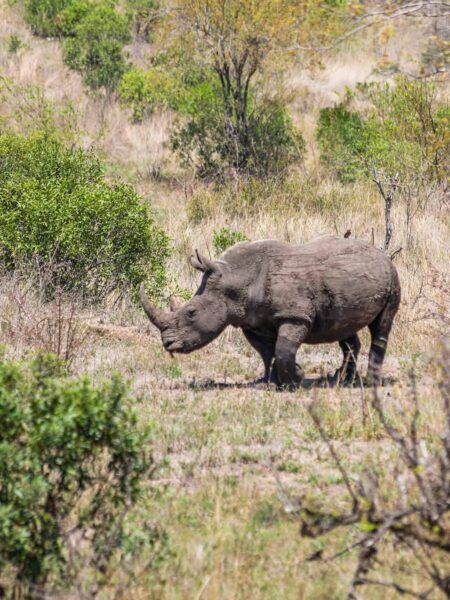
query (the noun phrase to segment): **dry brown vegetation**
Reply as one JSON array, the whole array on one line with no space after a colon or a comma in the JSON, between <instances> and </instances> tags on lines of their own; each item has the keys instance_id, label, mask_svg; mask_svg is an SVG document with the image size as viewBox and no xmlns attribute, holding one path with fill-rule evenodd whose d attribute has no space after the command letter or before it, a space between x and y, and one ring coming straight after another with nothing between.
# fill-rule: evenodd
<instances>
[{"instance_id":1,"label":"dry brown vegetation","mask_svg":"<svg viewBox=\"0 0 450 600\"><path fill-rule=\"evenodd\" d=\"M143 573L126 597L140 600L311 599L345 598L358 558L354 552L339 553L356 542L358 528L338 529L324 538L307 539L300 537L296 498L342 509L345 481L307 409L312 399L327 440L332 440L348 475L354 482L372 466L388 495L393 463L398 453L372 407L369 419L363 420L360 389L303 388L292 394L248 385L261 374L260 360L237 331L229 330L203 350L188 356L173 358L163 351L158 335L137 307L127 301L86 312L75 309L71 301L62 297L44 304L24 280L7 276L0 280L0 339L8 355L20 356L38 348L56 351L70 360L72 371L90 374L96 381L118 370L126 377L141 400L138 408L142 419L158 422L156 453L161 465L149 514L167 532L170 542L166 557L153 571ZM421 43L414 26L382 39L380 32L343 48L316 74L293 69L289 77L295 121L303 127L308 149L305 163L283 183L265 182L243 195L238 183L230 183L228 191L220 194L180 170L166 145L172 113L156 113L135 125L113 98L88 96L78 76L63 66L59 42L34 38L23 23L19 8L0 1L0 74L20 85L38 84L53 104L73 107L74 129L82 132L77 142L94 146L107 157L111 172L129 179L156 210L157 218L174 241L167 297L196 289L198 278L186 261L194 248L213 253L213 232L224 226L243 232L249 239L275 238L297 244L331 232L342 236L350 228L352 236L384 244L384 203L373 181L342 185L326 177L320 165L313 131L318 108L332 104L348 83L384 76L373 71L380 58L394 56L408 70ZM393 235L390 249L402 248L395 258L402 285L402 303L391 336L383 373L387 383L378 393L390 419L397 425L412 406L411 371L415 372L415 393L419 399L423 437L432 445L442 431L440 404L440 341L450 326L450 199L446 185L410 194L401 184L392 206ZM406 549L387 541L382 547L384 563L382 573L389 581L398 574L410 590L423 590L424 572L419 562L412 562ZM339 366L340 352L336 346L303 347L300 360L310 383ZM27 127L26 98L7 89L0 110L0 117L21 111L20 127ZM358 591L364 599L397 598L400 589L373 587ZM14 33L26 44L16 54L7 53L8 38ZM359 368L365 373L369 339L364 335ZM445 597L436 588L427 598ZM314 554L316 558L338 556L333 560L308 560ZM137 56L146 49L132 47Z\"/></svg>"}]
</instances>

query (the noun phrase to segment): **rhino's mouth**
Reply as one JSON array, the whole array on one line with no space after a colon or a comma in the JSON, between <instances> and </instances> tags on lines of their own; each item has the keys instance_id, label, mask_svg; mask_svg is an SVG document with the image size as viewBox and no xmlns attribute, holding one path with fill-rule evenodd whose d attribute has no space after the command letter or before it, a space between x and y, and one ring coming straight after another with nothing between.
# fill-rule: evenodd
<instances>
[{"instance_id":1,"label":"rhino's mouth","mask_svg":"<svg viewBox=\"0 0 450 600\"><path fill-rule=\"evenodd\" d=\"M171 352L183 352L183 344L180 342L176 340L170 340L164 342L164 347L166 351Z\"/></svg>"},{"instance_id":2,"label":"rhino's mouth","mask_svg":"<svg viewBox=\"0 0 450 600\"><path fill-rule=\"evenodd\" d=\"M201 342L193 343L189 343L183 342L176 340L165 340L163 343L165 350L171 353L180 353L187 354L200 349L207 345L210 340L205 340Z\"/></svg>"}]
</instances>

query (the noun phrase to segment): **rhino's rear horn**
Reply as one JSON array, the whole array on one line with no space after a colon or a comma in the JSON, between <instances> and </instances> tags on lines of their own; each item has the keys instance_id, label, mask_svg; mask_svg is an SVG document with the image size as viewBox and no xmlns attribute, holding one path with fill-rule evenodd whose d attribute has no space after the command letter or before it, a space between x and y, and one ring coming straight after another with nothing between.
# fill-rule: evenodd
<instances>
[{"instance_id":1,"label":"rhino's rear horn","mask_svg":"<svg viewBox=\"0 0 450 600\"><path fill-rule=\"evenodd\" d=\"M140 293L139 291L140 299L141 303L144 310L149 319L157 328L161 330L163 328L167 318L163 311L153 306L148 299L145 292L145 288L143 282L140 287Z\"/></svg>"},{"instance_id":2,"label":"rhino's rear horn","mask_svg":"<svg viewBox=\"0 0 450 600\"><path fill-rule=\"evenodd\" d=\"M171 312L175 312L181 307L181 303L176 299L173 297L171 297L169 301L169 305L170 309Z\"/></svg>"},{"instance_id":3,"label":"rhino's rear horn","mask_svg":"<svg viewBox=\"0 0 450 600\"><path fill-rule=\"evenodd\" d=\"M221 273L225 261L214 261L207 258L202 255L195 249L195 256L190 256L190 264L196 269L203 272Z\"/></svg>"}]
</instances>

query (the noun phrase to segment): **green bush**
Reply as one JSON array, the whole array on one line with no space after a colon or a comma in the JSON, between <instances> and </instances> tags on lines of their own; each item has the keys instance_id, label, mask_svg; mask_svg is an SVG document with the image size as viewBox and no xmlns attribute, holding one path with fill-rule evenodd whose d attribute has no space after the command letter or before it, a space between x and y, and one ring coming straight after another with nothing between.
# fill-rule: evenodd
<instances>
[{"instance_id":1,"label":"green bush","mask_svg":"<svg viewBox=\"0 0 450 600\"><path fill-rule=\"evenodd\" d=\"M24 11L25 19L35 33L42 36L55 36L60 32L59 27L58 17L65 8L70 5L73 0L25 0L24 7Z\"/></svg>"},{"instance_id":2,"label":"green bush","mask_svg":"<svg viewBox=\"0 0 450 600\"><path fill-rule=\"evenodd\" d=\"M174 110L179 113L180 118L171 135L172 148L178 155L183 166L194 168L200 177L224 178L229 171L233 170L243 174L263 176L282 172L292 163L301 159L304 152L304 141L300 132L295 128L285 103L281 100L264 97L256 103L254 93L250 92L244 117L230 106L226 109L224 93L217 74L174 52L157 55L153 60L153 65L150 69L132 68L123 76L119 88L119 94L122 104L131 108L134 121L140 121L157 107Z\"/></svg>"},{"instance_id":3,"label":"green bush","mask_svg":"<svg viewBox=\"0 0 450 600\"><path fill-rule=\"evenodd\" d=\"M448 176L450 165L450 105L448 99L439 100L438 89L433 83L407 79L407 77L398 77L393 85L379 83L360 87L361 92L365 94L374 107L367 120L367 134L369 142L367 152L369 160L379 163L381 167L390 172L398 171L403 177L418 173L431 180L440 180Z\"/></svg>"},{"instance_id":4,"label":"green bush","mask_svg":"<svg viewBox=\"0 0 450 600\"><path fill-rule=\"evenodd\" d=\"M170 72L158 67L145 70L137 67L133 67L123 76L118 89L119 96L122 104L132 110L133 118L134 121L140 121L157 107L176 110L180 109L183 90L181 85Z\"/></svg>"},{"instance_id":5,"label":"green bush","mask_svg":"<svg viewBox=\"0 0 450 600\"><path fill-rule=\"evenodd\" d=\"M178 62L174 65L166 61L164 56L160 56L152 67L145 70L137 67L132 68L124 74L118 89L119 96L122 104L132 110L134 121L140 121L156 108L171 109L183 115L194 115L204 105L205 101L211 103L214 95L218 91L213 89L212 77L209 73L195 67L188 63L184 64Z\"/></svg>"},{"instance_id":6,"label":"green bush","mask_svg":"<svg viewBox=\"0 0 450 600\"><path fill-rule=\"evenodd\" d=\"M89 3L82 0L62 13L62 22L66 28L65 33L71 35L64 42L64 58L67 65L80 72L86 85L94 90L103 87L109 90L114 89L127 69L127 65L123 51L124 45L130 41L128 18L116 11L113 5L105 2L101 3Z\"/></svg>"},{"instance_id":7,"label":"green bush","mask_svg":"<svg viewBox=\"0 0 450 600\"><path fill-rule=\"evenodd\" d=\"M218 231L213 231L213 245L215 250L217 254L220 254L230 247L239 242L244 241L248 241L248 238L243 234L241 232L232 230L227 227L223 227Z\"/></svg>"},{"instance_id":8,"label":"green bush","mask_svg":"<svg viewBox=\"0 0 450 600\"><path fill-rule=\"evenodd\" d=\"M81 21L87 16L93 5L92 0L71 0L67 6L58 16L57 20L59 33L61 33L64 37L75 36L76 34L77 28Z\"/></svg>"},{"instance_id":9,"label":"green bush","mask_svg":"<svg viewBox=\"0 0 450 600\"><path fill-rule=\"evenodd\" d=\"M295 128L286 106L282 101L265 99L258 103L253 102L245 125L238 125L234 115L228 116L224 105L223 96L217 81L197 87L196 96L191 99L192 112L189 121L175 130L172 136L172 149L178 153L183 165L195 168L198 176L203 177L222 179L231 171L252 176L265 176L282 173L291 163L301 160L304 150L304 141L300 131Z\"/></svg>"},{"instance_id":10,"label":"green bush","mask_svg":"<svg viewBox=\"0 0 450 600\"><path fill-rule=\"evenodd\" d=\"M341 181L354 181L364 170L365 137L366 133L362 119L357 113L349 111L343 103L333 107L325 108L320 111L316 135L321 152L321 158L324 163L329 168L338 176Z\"/></svg>"},{"instance_id":11,"label":"green bush","mask_svg":"<svg viewBox=\"0 0 450 600\"><path fill-rule=\"evenodd\" d=\"M87 299L100 300L112 292L123 292L148 279L150 292L156 296L162 291L166 275L165 262L168 255L168 238L154 223L149 211L131 187L122 183L109 183L105 180L101 163L92 153L67 148L60 142L49 136L37 133L28 138L15 134L6 133L0 136L0 262L7 270L22 269L47 273L50 293L56 284Z\"/></svg>"},{"instance_id":12,"label":"green bush","mask_svg":"<svg viewBox=\"0 0 450 600\"><path fill-rule=\"evenodd\" d=\"M348 181L371 173L372 164L390 174L398 172L403 180L419 175L427 180L443 180L450 169L450 105L446 102L438 100L437 88L432 84L400 77L393 84L385 83L366 84L358 86L357 93L371 106L363 113L349 110L352 97L350 93L344 102L334 107L321 110L316 134L321 150L321 158L327 166L331 167L342 181Z\"/></svg>"},{"instance_id":13,"label":"green bush","mask_svg":"<svg viewBox=\"0 0 450 600\"><path fill-rule=\"evenodd\" d=\"M0 596L11 598L27 598L48 597L46 593L61 590L68 591L75 586L89 598L89 588L111 584L112 570L116 579L124 552L142 552L142 537L153 553L163 537L160 532L141 523L140 540L130 531L138 504L144 493L144 482L154 468L150 448L154 425L139 425L132 399L123 383L116 378L95 388L87 378L70 379L64 375L63 367L55 356L39 356L29 364L0 361Z\"/></svg>"},{"instance_id":14,"label":"green bush","mask_svg":"<svg viewBox=\"0 0 450 600\"><path fill-rule=\"evenodd\" d=\"M43 36L60 35L66 38L64 42L64 60L69 67L80 72L86 85L95 90L103 87L109 91L115 88L128 67L123 48L131 39L130 28L137 17L137 7L129 6L125 14L116 10L113 0L40 0L25 0L25 17L35 33ZM141 14L145 7L150 11L152 2L143 0L139 3Z\"/></svg>"}]
</instances>

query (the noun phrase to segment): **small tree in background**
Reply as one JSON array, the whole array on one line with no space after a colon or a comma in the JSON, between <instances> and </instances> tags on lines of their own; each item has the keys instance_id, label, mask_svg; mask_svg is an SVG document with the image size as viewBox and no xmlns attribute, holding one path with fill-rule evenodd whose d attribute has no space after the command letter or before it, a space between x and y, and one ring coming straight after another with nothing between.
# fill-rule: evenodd
<instances>
[{"instance_id":1,"label":"small tree in background","mask_svg":"<svg viewBox=\"0 0 450 600\"><path fill-rule=\"evenodd\" d=\"M449 170L450 142L450 109L444 98L439 98L437 84L413 80L403 76L398 78L392 83L374 83L358 85L355 93L349 92L343 102L335 106L321 110L317 130L317 137L321 150L323 162L334 170L342 181L350 181L362 176L370 175L374 163L391 176L398 172L404 181L419 174L427 181L444 181ZM353 109L352 102L354 95L365 100L366 107L363 111Z\"/></svg>"},{"instance_id":2,"label":"small tree in background","mask_svg":"<svg viewBox=\"0 0 450 600\"><path fill-rule=\"evenodd\" d=\"M53 36L58 35L59 31L58 21L57 17L65 8L71 4L73 0L25 0L24 5L24 13L25 19L35 34L42 36Z\"/></svg>"},{"instance_id":3,"label":"small tree in background","mask_svg":"<svg viewBox=\"0 0 450 600\"><path fill-rule=\"evenodd\" d=\"M80 72L86 85L94 90L103 87L107 90L111 90L115 88L126 70L127 65L123 52L123 46L131 40L128 18L117 11L114 6L107 3L94 3L81 0L72 4L61 16L66 35L69 35L64 44L64 58L68 66Z\"/></svg>"},{"instance_id":4,"label":"small tree in background","mask_svg":"<svg viewBox=\"0 0 450 600\"><path fill-rule=\"evenodd\" d=\"M300 156L303 145L282 102L264 93L257 95L255 84L265 73L269 63L274 67L277 61L289 58L289 49L293 49L298 38L300 23L306 24L313 14L324 21L334 10L327 2L312 3L289 0L266 0L243 2L239 0L176 0L177 35L181 34L183 46L193 53L194 59L215 74L216 82L214 105L190 121L177 137L175 148L184 152L188 148L190 161L197 151L200 156L199 169L202 174L211 174L219 168L221 163L239 173L266 174L271 164L280 162L273 170L279 170ZM259 164L259 153L278 147L278 156L270 155ZM327 5L328 12L320 12Z\"/></svg>"}]
</instances>

